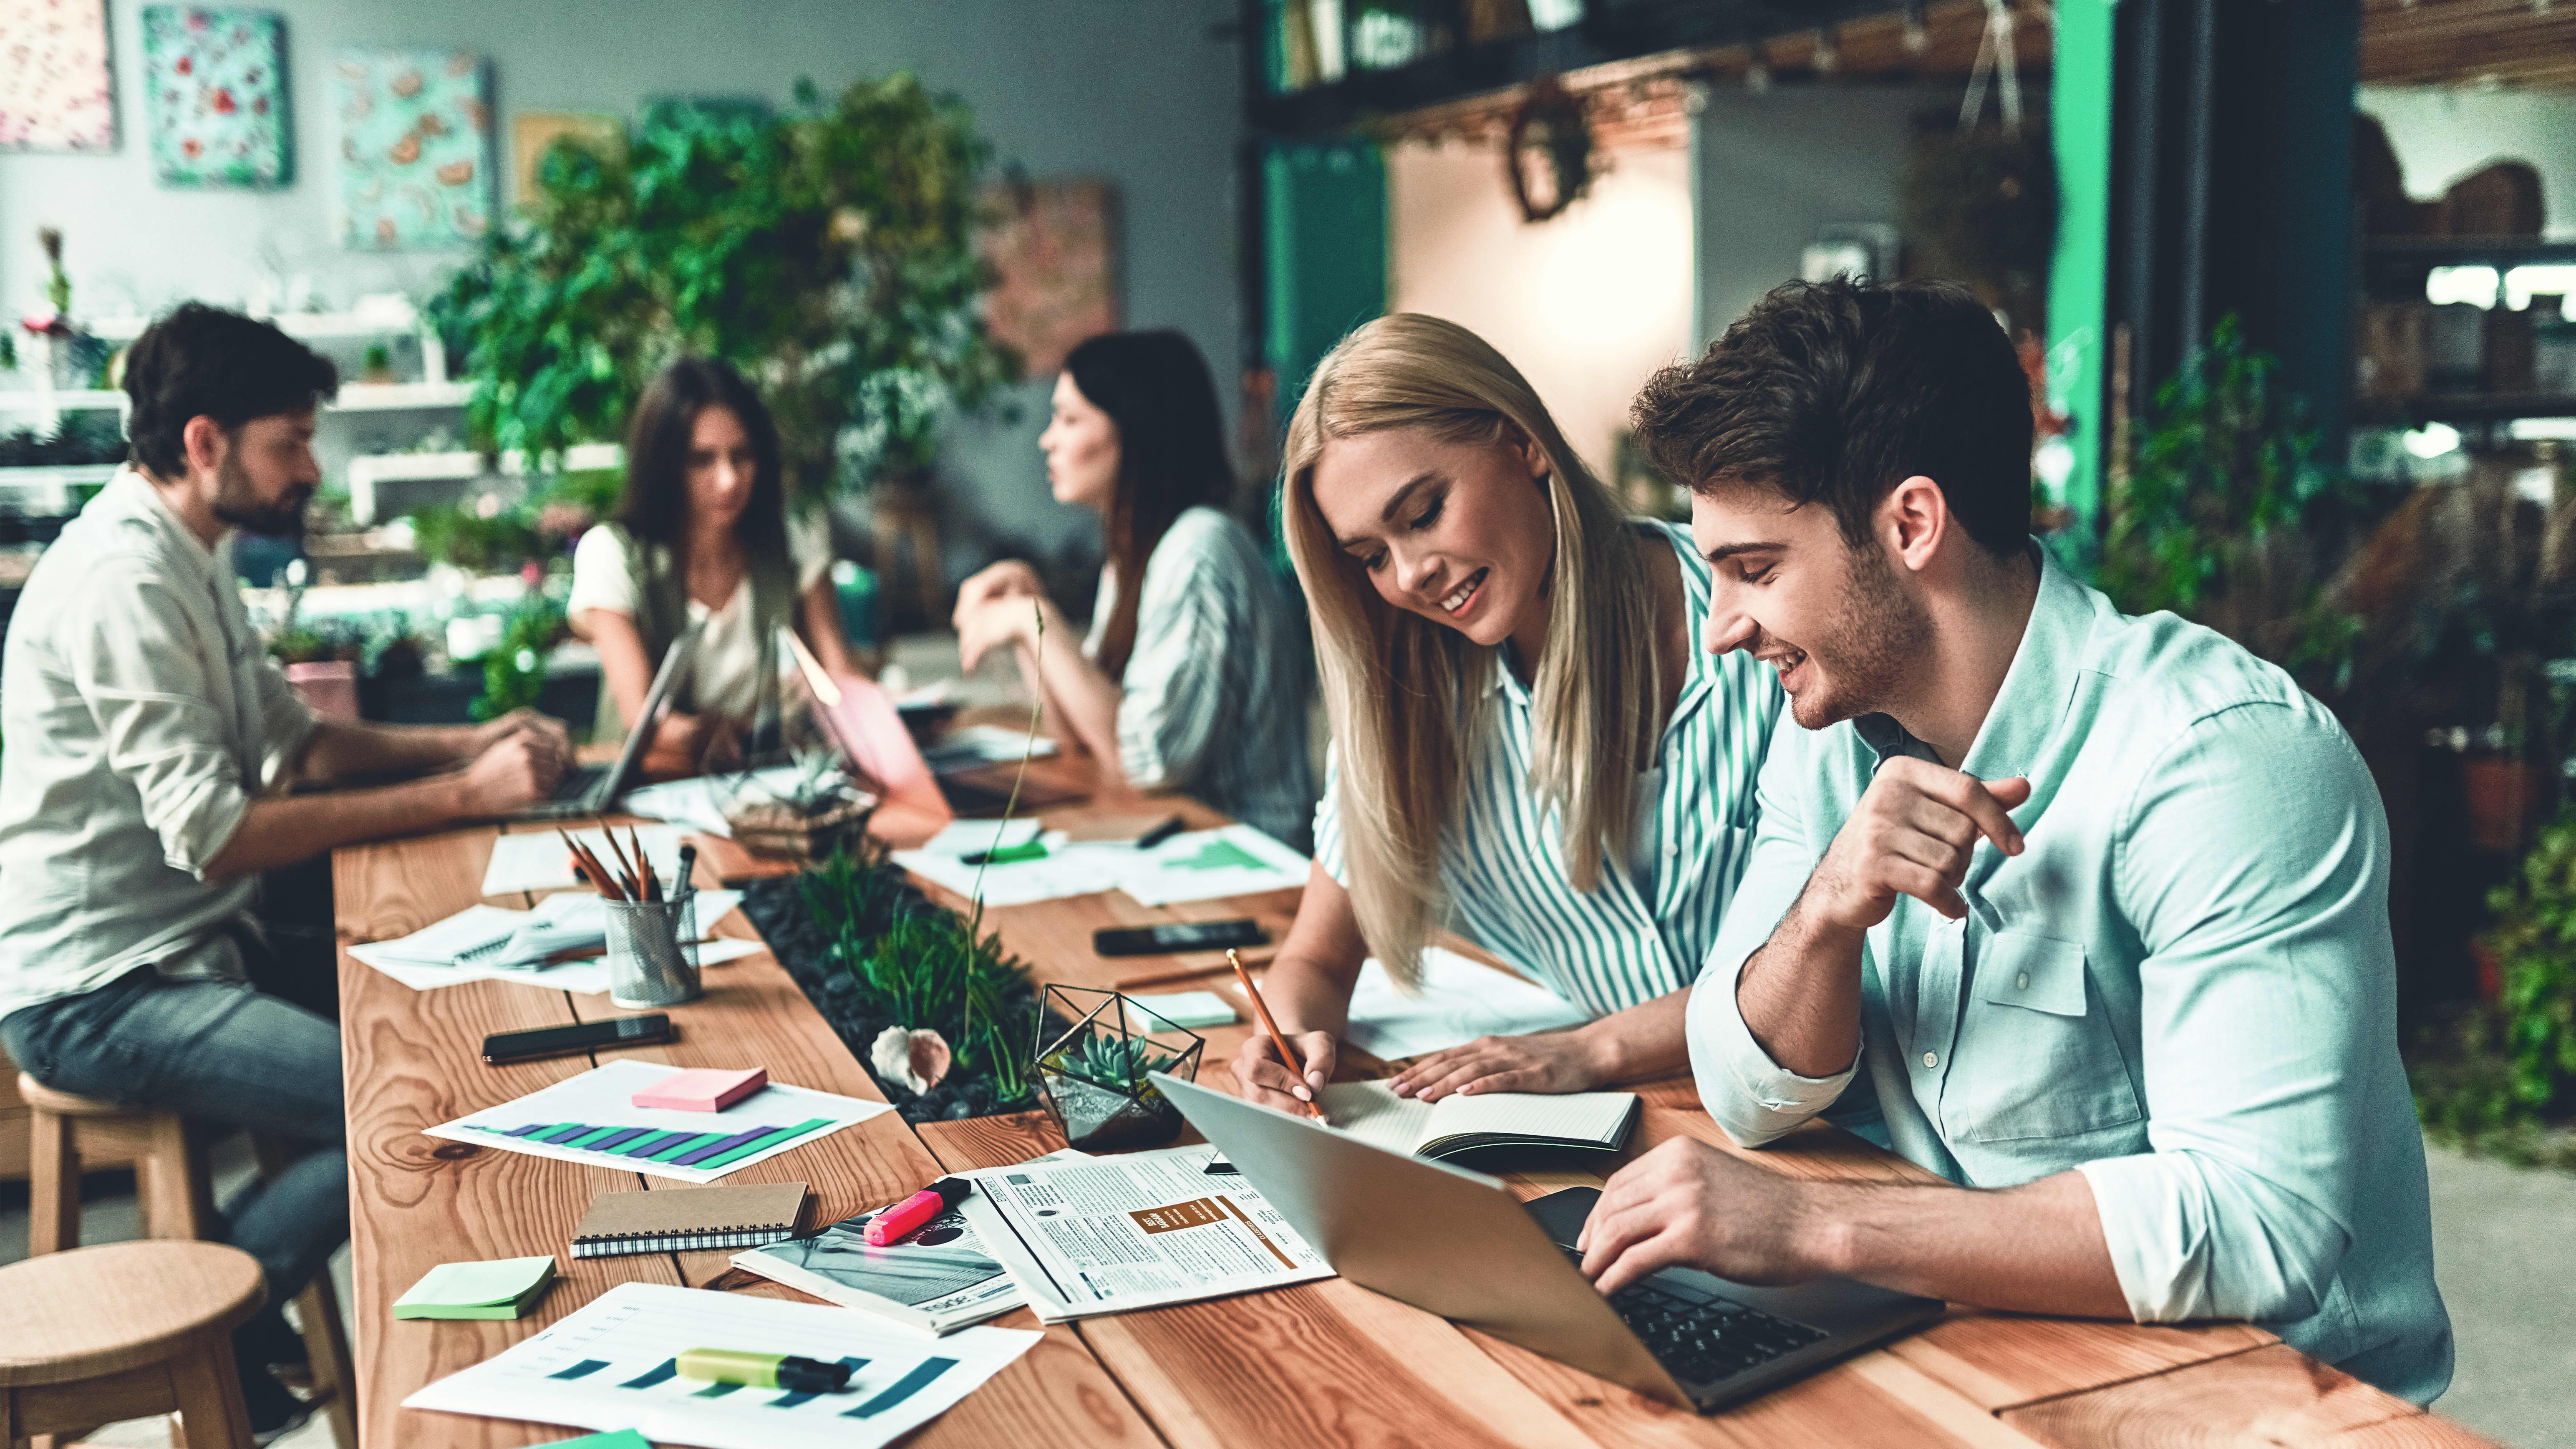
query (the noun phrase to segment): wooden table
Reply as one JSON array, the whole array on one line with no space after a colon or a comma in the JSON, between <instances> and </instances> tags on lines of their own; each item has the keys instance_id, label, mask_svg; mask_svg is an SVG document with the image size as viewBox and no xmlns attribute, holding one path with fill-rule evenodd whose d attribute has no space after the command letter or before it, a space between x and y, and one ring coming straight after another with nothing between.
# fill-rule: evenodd
<instances>
[{"instance_id":1,"label":"wooden table","mask_svg":"<svg viewBox=\"0 0 2576 1449\"><path fill-rule=\"evenodd\" d=\"M2310 1445L2349 1449L2482 1443L2455 1426L2324 1366L2246 1324L2161 1329L1955 1310L1931 1327L1714 1417L1685 1413L1339 1279L1053 1327L1034 1350L907 1442L927 1446L1121 1444L1273 1449L1307 1445L1738 1446ZM573 1260L564 1249L569 1228L599 1191L669 1188L669 1180L444 1141L420 1129L570 1077L617 1056L693 1067L763 1063L778 1081L878 1101L882 1094L774 958L764 953L707 969L704 999L669 1011L680 1031L673 1043L494 1068L478 1061L483 1035L617 1015L606 999L487 981L416 993L349 957L345 945L405 934L477 901L493 827L340 850L335 863L351 1163L357 1359L365 1449L524 1445L572 1436L567 1428L401 1410L409 1393L520 1341L621 1281L677 1284L808 1300L731 1268L723 1251ZM911 1127L891 1113L746 1168L730 1181L809 1181L824 1222L907 1195L944 1171L1007 1164L1062 1145L1043 1113ZM1104 961L1088 949L1097 926L1251 915L1282 936L1298 891L1146 909L1116 892L986 912L1040 982L1091 986L1219 956ZM564 1278L522 1321L391 1321L391 1301L439 1262L555 1253ZM1819 1124L1749 1159L1801 1177L1890 1182L1932 1180L1916 1166ZM1652 1083L1630 1155L1682 1134L1733 1152L1684 1078ZM1195 828L1223 819L1194 801L1103 798L1043 813L1052 821L1180 810ZM1210 1029L1201 1081L1231 1091L1229 1063L1248 1026ZM1526 1197L1599 1178L1566 1171L1514 1180ZM1215 976L1158 990L1234 988ZM754 937L738 913L718 933ZM996 1322L1044 1328L1024 1309Z\"/></svg>"}]
</instances>

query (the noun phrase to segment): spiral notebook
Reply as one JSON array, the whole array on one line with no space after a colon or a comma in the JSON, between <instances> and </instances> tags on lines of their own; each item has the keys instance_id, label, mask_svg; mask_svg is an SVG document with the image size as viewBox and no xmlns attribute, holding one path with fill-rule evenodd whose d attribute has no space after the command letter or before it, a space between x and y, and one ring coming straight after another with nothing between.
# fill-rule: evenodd
<instances>
[{"instance_id":1,"label":"spiral notebook","mask_svg":"<svg viewBox=\"0 0 2576 1449\"><path fill-rule=\"evenodd\" d=\"M758 1247L793 1236L807 1190L804 1182L790 1182L613 1192L597 1196L571 1236L570 1249L576 1259L660 1252Z\"/></svg>"}]
</instances>

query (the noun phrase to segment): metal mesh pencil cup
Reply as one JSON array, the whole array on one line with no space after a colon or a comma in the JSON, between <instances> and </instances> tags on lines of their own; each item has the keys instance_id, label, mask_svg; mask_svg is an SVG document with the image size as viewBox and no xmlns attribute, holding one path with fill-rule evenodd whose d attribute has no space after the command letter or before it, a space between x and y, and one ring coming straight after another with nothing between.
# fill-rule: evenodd
<instances>
[{"instance_id":1,"label":"metal mesh pencil cup","mask_svg":"<svg viewBox=\"0 0 2576 1449\"><path fill-rule=\"evenodd\" d=\"M607 953L612 1003L622 1007L660 1007L687 1002L701 996L701 970L698 957L693 900L655 902L605 901Z\"/></svg>"}]
</instances>

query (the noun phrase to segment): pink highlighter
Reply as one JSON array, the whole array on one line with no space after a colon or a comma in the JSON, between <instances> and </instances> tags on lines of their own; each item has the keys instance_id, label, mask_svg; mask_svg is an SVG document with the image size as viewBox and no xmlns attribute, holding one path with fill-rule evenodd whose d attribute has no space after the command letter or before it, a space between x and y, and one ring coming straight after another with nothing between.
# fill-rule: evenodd
<instances>
[{"instance_id":1,"label":"pink highlighter","mask_svg":"<svg viewBox=\"0 0 2576 1449\"><path fill-rule=\"evenodd\" d=\"M871 1246L886 1246L903 1239L972 1193L972 1182L965 1179L952 1177L943 1179L880 1213L864 1230L864 1241Z\"/></svg>"}]
</instances>

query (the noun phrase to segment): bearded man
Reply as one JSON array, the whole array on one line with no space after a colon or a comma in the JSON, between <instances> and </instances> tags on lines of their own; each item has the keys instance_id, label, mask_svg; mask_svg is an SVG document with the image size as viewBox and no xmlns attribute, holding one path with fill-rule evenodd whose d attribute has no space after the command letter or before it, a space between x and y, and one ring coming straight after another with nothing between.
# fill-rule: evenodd
<instances>
[{"instance_id":1,"label":"bearded man","mask_svg":"<svg viewBox=\"0 0 2576 1449\"><path fill-rule=\"evenodd\" d=\"M234 1335L253 1429L267 1437L309 1413L268 1370L296 1352L278 1312L348 1236L340 1035L331 1020L253 984L274 978L275 957L262 922L261 875L358 840L498 814L548 793L570 753L561 723L523 712L479 727L389 727L314 718L269 658L240 601L231 559L234 529L296 535L320 475L310 447L318 404L337 390L334 365L264 322L190 303L154 325L132 346L126 370L131 457L43 555L26 583L0 662L0 1041L16 1064L54 1089L275 1134L311 1148L299 1161L225 1206L223 1236L262 1263L270 1305ZM286 784L433 772L408 784L287 796Z\"/></svg>"},{"instance_id":2,"label":"bearded man","mask_svg":"<svg viewBox=\"0 0 2576 1449\"><path fill-rule=\"evenodd\" d=\"M2447 1386L2453 1341L2433 1276L2424 1156L2396 1043L2386 820L2370 775L2336 718L2280 670L2172 614L2126 617L2031 539L2031 395L2011 343L1971 295L1948 284L1833 282L1777 288L1696 361L1658 374L1636 404L1639 438L1692 493L1694 542L1715 566L1706 647L1745 650L1777 667L1800 730L1778 732L1761 775L1754 856L1686 1011L1700 1098L1734 1142L1756 1148L1823 1114L1846 1121L1955 1185L1922 1188L1796 1182L1685 1138L1665 1143L1613 1177L1585 1230L1586 1268L1608 1292L1674 1261L1757 1283L1835 1274L1987 1308L2150 1321L2247 1319L2357 1376L2421 1404Z\"/></svg>"}]
</instances>

